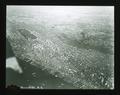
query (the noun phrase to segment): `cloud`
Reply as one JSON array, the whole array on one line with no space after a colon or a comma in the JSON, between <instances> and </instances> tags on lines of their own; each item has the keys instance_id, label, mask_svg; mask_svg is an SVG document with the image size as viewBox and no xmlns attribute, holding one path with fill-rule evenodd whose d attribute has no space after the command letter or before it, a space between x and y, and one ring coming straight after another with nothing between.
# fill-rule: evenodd
<instances>
[{"instance_id":1,"label":"cloud","mask_svg":"<svg viewBox=\"0 0 120 95\"><path fill-rule=\"evenodd\" d=\"M7 58L6 61L6 68L10 68L13 69L13 70L18 72L19 73L23 73L23 72L16 58L17 57L9 57L11 58Z\"/></svg>"}]
</instances>

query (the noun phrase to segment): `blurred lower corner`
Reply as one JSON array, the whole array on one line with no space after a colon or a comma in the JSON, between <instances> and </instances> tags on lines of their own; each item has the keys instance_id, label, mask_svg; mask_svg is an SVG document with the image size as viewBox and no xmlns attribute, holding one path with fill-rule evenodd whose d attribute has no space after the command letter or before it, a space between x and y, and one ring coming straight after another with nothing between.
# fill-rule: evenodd
<instances>
[{"instance_id":1,"label":"blurred lower corner","mask_svg":"<svg viewBox=\"0 0 120 95\"><path fill-rule=\"evenodd\" d=\"M7 86L6 95L20 95L20 87L15 85L9 85Z\"/></svg>"}]
</instances>

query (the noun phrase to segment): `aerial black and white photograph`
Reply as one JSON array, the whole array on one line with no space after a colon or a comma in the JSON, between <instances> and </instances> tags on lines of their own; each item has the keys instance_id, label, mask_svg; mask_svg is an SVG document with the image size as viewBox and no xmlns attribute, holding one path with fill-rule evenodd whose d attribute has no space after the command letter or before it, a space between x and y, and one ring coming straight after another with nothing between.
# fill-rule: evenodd
<instances>
[{"instance_id":1,"label":"aerial black and white photograph","mask_svg":"<svg viewBox=\"0 0 120 95\"><path fill-rule=\"evenodd\" d=\"M18 86L22 89L114 89L114 6L74 6L42 5L7 5L6 10L6 87L12 85Z\"/></svg>"}]
</instances>

